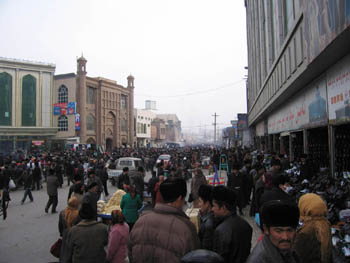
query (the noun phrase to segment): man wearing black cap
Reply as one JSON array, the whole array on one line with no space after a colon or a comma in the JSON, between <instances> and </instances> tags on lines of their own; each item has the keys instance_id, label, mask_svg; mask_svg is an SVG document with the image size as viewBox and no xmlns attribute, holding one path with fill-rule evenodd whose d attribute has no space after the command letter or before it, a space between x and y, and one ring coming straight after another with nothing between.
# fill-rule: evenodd
<instances>
[{"instance_id":1,"label":"man wearing black cap","mask_svg":"<svg viewBox=\"0 0 350 263\"><path fill-rule=\"evenodd\" d=\"M245 185L245 181L242 174L239 171L239 166L237 163L232 166L232 173L229 174L228 177L227 187L231 189L235 192L236 198L236 203L238 206L240 215L243 215L243 210L245 202L245 198L243 188L244 190Z\"/></svg>"},{"instance_id":2,"label":"man wearing black cap","mask_svg":"<svg viewBox=\"0 0 350 263\"><path fill-rule=\"evenodd\" d=\"M299 221L299 209L295 204L288 201L274 200L264 204L261 210L261 222L265 233L263 240L254 248L246 263L296 263L300 262L296 254L292 249L292 245L295 238L297 228Z\"/></svg>"},{"instance_id":3,"label":"man wearing black cap","mask_svg":"<svg viewBox=\"0 0 350 263\"><path fill-rule=\"evenodd\" d=\"M244 263L248 257L250 252L252 235L252 229L248 223L242 218L236 214L236 200L234 191L224 186L218 186L213 188L213 207L212 209L214 213L216 224L213 237L213 251L219 254L224 258L226 263L232 262L237 263Z\"/></svg>"},{"instance_id":4,"label":"man wearing black cap","mask_svg":"<svg viewBox=\"0 0 350 263\"><path fill-rule=\"evenodd\" d=\"M160 184L160 192L165 203L157 203L152 211L143 213L136 222L130 234L128 245L130 262L137 263L151 263L155 262L178 263L184 255L193 250L198 249L200 245L194 224L193 224L182 210L187 192L186 182L183 178L171 177Z\"/></svg>"},{"instance_id":5,"label":"man wearing black cap","mask_svg":"<svg viewBox=\"0 0 350 263\"><path fill-rule=\"evenodd\" d=\"M103 186L102 182L100 178L96 176L95 169L90 168L88 172L89 177L87 185L89 186L90 185L93 183L96 183L97 185L97 190L96 192L99 200L101 194L103 190Z\"/></svg>"},{"instance_id":6,"label":"man wearing black cap","mask_svg":"<svg viewBox=\"0 0 350 263\"><path fill-rule=\"evenodd\" d=\"M123 190L125 189L127 188L125 187L130 185L130 179L128 174L129 170L128 167L124 167L123 170L122 174L119 176L118 181L118 188Z\"/></svg>"}]
</instances>

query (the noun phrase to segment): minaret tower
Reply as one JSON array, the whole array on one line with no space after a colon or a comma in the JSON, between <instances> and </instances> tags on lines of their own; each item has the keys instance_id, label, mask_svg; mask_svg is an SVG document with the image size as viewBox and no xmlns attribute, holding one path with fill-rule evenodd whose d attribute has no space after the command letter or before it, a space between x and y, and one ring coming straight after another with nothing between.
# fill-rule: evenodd
<instances>
[{"instance_id":1,"label":"minaret tower","mask_svg":"<svg viewBox=\"0 0 350 263\"><path fill-rule=\"evenodd\" d=\"M81 57L77 59L77 94L78 102L77 109L78 107L78 112L80 115L80 130L79 135L80 139L80 143L86 143L86 88L87 90L86 83L86 76L87 74L86 69L86 65L87 61L82 55Z\"/></svg>"},{"instance_id":2,"label":"minaret tower","mask_svg":"<svg viewBox=\"0 0 350 263\"><path fill-rule=\"evenodd\" d=\"M134 77L131 75L130 74L127 78L128 84L127 88L128 88L130 93L129 98L129 139L129 145L132 147L134 147Z\"/></svg>"}]
</instances>

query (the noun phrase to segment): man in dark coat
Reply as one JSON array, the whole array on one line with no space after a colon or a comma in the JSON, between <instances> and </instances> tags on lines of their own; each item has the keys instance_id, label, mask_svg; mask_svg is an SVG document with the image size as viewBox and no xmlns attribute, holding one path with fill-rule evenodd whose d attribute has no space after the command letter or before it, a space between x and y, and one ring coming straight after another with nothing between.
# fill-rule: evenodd
<instances>
[{"instance_id":1,"label":"man in dark coat","mask_svg":"<svg viewBox=\"0 0 350 263\"><path fill-rule=\"evenodd\" d=\"M79 216L82 220L76 225L72 227L68 233L67 238L68 252L68 258L66 262L83 263L106 262L106 253L104 248L108 245L108 230L106 225L102 223L96 221L96 218L94 210L89 203L85 203L83 200L82 206L79 212Z\"/></svg>"},{"instance_id":2,"label":"man in dark coat","mask_svg":"<svg viewBox=\"0 0 350 263\"><path fill-rule=\"evenodd\" d=\"M147 189L149 194L151 194L152 198L152 206L154 207L155 204L156 194L154 191L155 186L159 180L157 176L156 175L156 171L152 171L152 177L149 179Z\"/></svg>"},{"instance_id":3,"label":"man in dark coat","mask_svg":"<svg viewBox=\"0 0 350 263\"><path fill-rule=\"evenodd\" d=\"M273 200L288 200L292 201L292 197L289 195L284 191L285 187L285 182L286 182L285 178L283 174L279 173L280 174L273 174L272 177L272 188L273 189L264 191L260 199L260 204L262 205L267 202Z\"/></svg>"},{"instance_id":4,"label":"man in dark coat","mask_svg":"<svg viewBox=\"0 0 350 263\"><path fill-rule=\"evenodd\" d=\"M92 168L90 168L88 172L89 178L87 184L89 187L92 183L96 183L97 185L97 189L96 193L98 197L98 199L100 198L101 194L103 191L103 186L102 182L100 178L96 176L95 170Z\"/></svg>"},{"instance_id":5,"label":"man in dark coat","mask_svg":"<svg viewBox=\"0 0 350 263\"><path fill-rule=\"evenodd\" d=\"M55 175L55 171L52 169L49 170L49 175L47 178L47 193L49 197L49 199L47 203L45 208L45 212L48 213L48 211L51 205L52 205L52 209L51 212L53 213L57 213L56 209L58 202L58 192L57 190L60 185L58 178Z\"/></svg>"},{"instance_id":6,"label":"man in dark coat","mask_svg":"<svg viewBox=\"0 0 350 263\"><path fill-rule=\"evenodd\" d=\"M212 198L213 186L205 184L202 184L199 188L198 192L199 200L200 212L199 210L200 218L200 224L198 234L201 244L201 249L212 250L213 245L214 221L214 215L212 211Z\"/></svg>"},{"instance_id":7,"label":"man in dark coat","mask_svg":"<svg viewBox=\"0 0 350 263\"><path fill-rule=\"evenodd\" d=\"M144 171L143 167L138 167L138 171L132 177L133 185L135 186L136 192L140 197L142 201L143 200L144 190Z\"/></svg>"},{"instance_id":8,"label":"man in dark coat","mask_svg":"<svg viewBox=\"0 0 350 263\"><path fill-rule=\"evenodd\" d=\"M130 179L128 174L129 170L128 167L124 167L123 170L122 174L119 176L118 181L118 188L123 190L124 188L124 186L129 186L130 184Z\"/></svg>"},{"instance_id":9,"label":"man in dark coat","mask_svg":"<svg viewBox=\"0 0 350 263\"><path fill-rule=\"evenodd\" d=\"M219 254L224 258L226 263L244 263L248 257L250 252L252 236L252 228L245 220L236 214L236 202L235 193L230 189L224 186L218 186L214 188L212 197L213 201L213 207L212 209L215 217L216 225L213 236L213 251Z\"/></svg>"},{"instance_id":10,"label":"man in dark coat","mask_svg":"<svg viewBox=\"0 0 350 263\"><path fill-rule=\"evenodd\" d=\"M160 191L164 199L164 203L158 203L153 210L142 214L135 224L129 236L128 246L130 262L137 263L151 263L156 262L179 263L182 257L189 252L199 248L199 241L194 224L192 223L183 211L184 204L187 191L186 186L186 181L181 178L171 177L164 181L160 186Z\"/></svg>"},{"instance_id":11,"label":"man in dark coat","mask_svg":"<svg viewBox=\"0 0 350 263\"><path fill-rule=\"evenodd\" d=\"M25 190L24 195L22 199L21 204L23 205L25 201L27 196L29 196L30 201L32 202L34 201L31 190L33 181L33 175L31 172L30 174L28 170L26 170L23 172L23 176L24 190Z\"/></svg>"},{"instance_id":12,"label":"man in dark coat","mask_svg":"<svg viewBox=\"0 0 350 263\"><path fill-rule=\"evenodd\" d=\"M243 211L245 200L243 188L244 188L244 179L242 175L239 171L239 164L234 164L231 169L232 173L228 175L228 178L227 187L233 190L236 195L237 203L239 209L240 215L243 215Z\"/></svg>"},{"instance_id":13,"label":"man in dark coat","mask_svg":"<svg viewBox=\"0 0 350 263\"><path fill-rule=\"evenodd\" d=\"M292 245L294 241L299 220L299 210L296 204L288 202L290 201L273 200L268 202L263 205L261 215L261 219L264 231L264 235L263 239L253 250L246 263L299 263L300 261L296 253L292 249Z\"/></svg>"}]
</instances>

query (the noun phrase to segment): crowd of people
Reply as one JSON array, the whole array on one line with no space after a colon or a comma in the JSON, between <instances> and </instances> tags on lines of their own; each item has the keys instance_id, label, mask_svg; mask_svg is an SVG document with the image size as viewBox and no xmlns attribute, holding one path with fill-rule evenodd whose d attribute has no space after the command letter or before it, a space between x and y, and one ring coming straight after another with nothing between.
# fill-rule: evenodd
<instances>
[{"instance_id":1,"label":"crowd of people","mask_svg":"<svg viewBox=\"0 0 350 263\"><path fill-rule=\"evenodd\" d=\"M60 262L137 262L247 262L251 263L278 262L332 262L332 250L330 225L326 218L327 206L318 194L305 194L298 200L289 195L290 183L283 172L289 165L288 158L271 153L271 161L267 164L263 154L251 155L252 150L203 147L185 147L174 149L117 149L111 153L100 154L83 152L40 153L31 155L19 155L0 158L0 193L3 198L9 187L9 183L12 179L17 187L23 186L24 193L21 205L25 204L27 197L34 202L32 191L40 190L46 184L48 200L43 212L57 213L58 190L64 183L65 176L69 189L66 208L59 213L59 232L62 239ZM114 210L111 214L111 221L107 225L99 219L97 213L97 203L99 199L109 196L107 167L112 167L119 157L137 157L143 160L144 166L132 172L125 166L116 186L126 192L121 201L120 210ZM214 172L220 165L222 155L227 163L227 179L225 184L214 186L209 184L203 172L203 168ZM197 230L184 211L184 207L199 208L199 226ZM257 244L252 244L253 228L242 215L246 213L253 218L260 230L260 237ZM143 199L145 189L151 196L151 208L140 215L139 210L144 203ZM311 173L303 159L300 180L310 178ZM158 156L165 153L171 156L170 162L157 161ZM211 161L207 167L202 167L201 160L205 157L209 157ZM146 184L143 179L146 171L151 171L152 176ZM187 189L188 179L191 187Z\"/></svg>"}]
</instances>

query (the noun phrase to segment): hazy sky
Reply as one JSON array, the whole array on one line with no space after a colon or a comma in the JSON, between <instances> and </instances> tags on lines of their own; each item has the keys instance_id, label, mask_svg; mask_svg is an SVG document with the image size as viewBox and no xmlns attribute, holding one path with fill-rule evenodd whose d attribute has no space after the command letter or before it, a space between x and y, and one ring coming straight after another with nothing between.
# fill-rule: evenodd
<instances>
[{"instance_id":1,"label":"hazy sky","mask_svg":"<svg viewBox=\"0 0 350 263\"><path fill-rule=\"evenodd\" d=\"M31 0L0 0L0 22L1 26L0 56L5 57L52 63L56 64L56 74L76 72L76 58L82 54L88 60L87 67L88 76L94 77L100 76L115 80L122 85L126 85L126 77L131 73L135 78L135 108L144 108L144 100L156 100L158 113L176 113L182 122L183 131L194 130L200 126L212 129L213 116L215 112L220 116L216 119L221 128L228 126L230 121L236 118L238 112L246 112L245 76L247 72L244 68L247 64L247 50L244 0Z\"/></svg>"}]
</instances>

